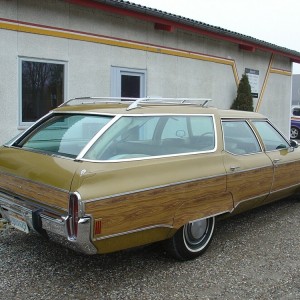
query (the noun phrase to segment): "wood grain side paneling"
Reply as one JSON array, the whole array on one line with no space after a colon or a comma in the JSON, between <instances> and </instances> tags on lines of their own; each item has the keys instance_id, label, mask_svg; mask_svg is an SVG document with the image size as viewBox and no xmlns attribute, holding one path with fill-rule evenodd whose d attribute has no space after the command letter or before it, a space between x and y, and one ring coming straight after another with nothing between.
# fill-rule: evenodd
<instances>
[{"instance_id":1,"label":"wood grain side paneling","mask_svg":"<svg viewBox=\"0 0 300 300\"><path fill-rule=\"evenodd\" d=\"M30 181L15 176L7 175L9 174L0 173L0 188L14 195L20 196L22 198L32 200L46 205L64 210L68 210L68 206L69 192L60 190L42 184Z\"/></svg>"},{"instance_id":2,"label":"wood grain side paneling","mask_svg":"<svg viewBox=\"0 0 300 300\"><path fill-rule=\"evenodd\" d=\"M213 204L213 210L210 206L212 195L224 194L226 183L226 176L218 177L184 183L146 190L124 195L116 196L108 199L104 199L86 203L85 209L87 214L92 214L94 218L102 218L102 236L114 234L156 225L166 225L173 226L175 213L178 213L178 209L182 209L181 213L176 222L178 227L191 220L212 212L221 211L229 207L228 201ZM210 200L197 202L197 199L205 199L207 196ZM204 208L205 213L201 212Z\"/></svg>"},{"instance_id":3,"label":"wood grain side paneling","mask_svg":"<svg viewBox=\"0 0 300 300\"><path fill-rule=\"evenodd\" d=\"M194 220L216 215L226 212L231 212L233 208L233 201L232 197L230 193L224 192L219 194L215 194L212 190L211 193L204 196L198 197L193 198L193 199L183 203L177 211L174 220L174 227L179 228L183 225L189 221L193 221Z\"/></svg>"},{"instance_id":4,"label":"wood grain side paneling","mask_svg":"<svg viewBox=\"0 0 300 300\"><path fill-rule=\"evenodd\" d=\"M292 161L294 162L290 162L279 164L277 164L274 169L274 183L272 188L272 192L278 191L279 190L286 189L289 187L296 185L300 185L300 162L298 161Z\"/></svg>"},{"instance_id":5,"label":"wood grain side paneling","mask_svg":"<svg viewBox=\"0 0 300 300\"><path fill-rule=\"evenodd\" d=\"M244 201L250 199L259 197L263 195L267 195L270 191L273 178L273 168L271 165L270 167L260 168L252 170L246 170L242 172L238 172L234 173L228 175L227 187L229 191L233 194L235 206Z\"/></svg>"}]
</instances>

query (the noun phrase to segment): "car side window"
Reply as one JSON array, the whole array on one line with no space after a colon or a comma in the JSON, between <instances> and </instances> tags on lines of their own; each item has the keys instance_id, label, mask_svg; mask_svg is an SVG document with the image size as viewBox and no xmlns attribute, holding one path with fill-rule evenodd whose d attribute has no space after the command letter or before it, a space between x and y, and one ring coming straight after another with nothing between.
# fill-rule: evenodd
<instances>
[{"instance_id":1,"label":"car side window","mask_svg":"<svg viewBox=\"0 0 300 300\"><path fill-rule=\"evenodd\" d=\"M233 154L239 155L250 154L254 153L261 152L261 149L257 139L254 133L246 121L222 121L223 130L224 138L224 144L225 150Z\"/></svg>"},{"instance_id":2,"label":"car side window","mask_svg":"<svg viewBox=\"0 0 300 300\"><path fill-rule=\"evenodd\" d=\"M292 114L295 116L300 116L300 108L298 107L296 107L292 109Z\"/></svg>"},{"instance_id":3,"label":"car side window","mask_svg":"<svg viewBox=\"0 0 300 300\"><path fill-rule=\"evenodd\" d=\"M116 160L131 159L160 156L189 153L215 151L215 128L214 121L212 116L176 115L163 115L161 116L123 116L110 127L91 147L83 158L95 160Z\"/></svg>"},{"instance_id":4,"label":"car side window","mask_svg":"<svg viewBox=\"0 0 300 300\"><path fill-rule=\"evenodd\" d=\"M205 151L214 150L215 145L214 123L211 116L174 116L170 117L167 117L167 121L162 132L161 137L161 142L162 148L163 146L167 153L177 153L184 152L182 153L191 152Z\"/></svg>"},{"instance_id":5,"label":"car side window","mask_svg":"<svg viewBox=\"0 0 300 300\"><path fill-rule=\"evenodd\" d=\"M288 143L284 138L271 124L266 121L254 121L251 123L253 123L260 135L263 141L266 151L272 151L287 148L289 148L290 145Z\"/></svg>"}]
</instances>

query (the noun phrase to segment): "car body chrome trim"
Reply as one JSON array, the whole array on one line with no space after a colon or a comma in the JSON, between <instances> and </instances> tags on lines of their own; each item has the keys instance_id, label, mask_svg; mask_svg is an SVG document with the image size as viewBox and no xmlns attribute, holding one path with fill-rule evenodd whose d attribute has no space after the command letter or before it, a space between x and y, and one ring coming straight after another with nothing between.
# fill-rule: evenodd
<instances>
[{"instance_id":1,"label":"car body chrome trim","mask_svg":"<svg viewBox=\"0 0 300 300\"><path fill-rule=\"evenodd\" d=\"M93 239L93 241L98 241L106 239L108 239L125 235L136 233L144 231L149 230L160 228L167 228L172 229L173 227L172 225L164 224L157 224L159 225L154 225L137 229L131 230L124 232L123 232L112 234L109 235L96 238Z\"/></svg>"},{"instance_id":2,"label":"car body chrome trim","mask_svg":"<svg viewBox=\"0 0 300 300\"><path fill-rule=\"evenodd\" d=\"M270 195L270 191L269 193L264 193L260 195L245 199L242 200L237 203L230 212L232 212L230 213L234 212L234 210L238 208L238 206L244 203L244 202L251 201L258 198L262 197L266 197Z\"/></svg>"},{"instance_id":3,"label":"car body chrome trim","mask_svg":"<svg viewBox=\"0 0 300 300\"><path fill-rule=\"evenodd\" d=\"M300 183L296 184L294 184L284 188L273 190L269 193L272 194L283 191L293 188L295 188L300 187Z\"/></svg>"},{"instance_id":4,"label":"car body chrome trim","mask_svg":"<svg viewBox=\"0 0 300 300\"><path fill-rule=\"evenodd\" d=\"M232 210L224 210L226 211L219 212L215 214L206 216L204 217L195 219L188 222L189 223L191 223L203 220L209 218L216 217L223 214L232 212Z\"/></svg>"},{"instance_id":5,"label":"car body chrome trim","mask_svg":"<svg viewBox=\"0 0 300 300\"><path fill-rule=\"evenodd\" d=\"M76 156L72 157L70 156L64 155L48 152L46 152L41 150L29 148L22 148L15 146L10 146L4 145L4 147L14 149L21 151L25 151L39 154L51 157L55 157L63 159L72 160L70 161L74 161L76 160Z\"/></svg>"},{"instance_id":6,"label":"car body chrome trim","mask_svg":"<svg viewBox=\"0 0 300 300\"><path fill-rule=\"evenodd\" d=\"M243 173L257 170L261 169L270 168L273 170L274 166L270 160L270 165L260 166L262 167L257 167L246 169L242 169L239 171L235 171L230 173L228 172L227 174L228 176L240 173Z\"/></svg>"},{"instance_id":7,"label":"car body chrome trim","mask_svg":"<svg viewBox=\"0 0 300 300\"><path fill-rule=\"evenodd\" d=\"M118 233L104 236L92 239L94 240L92 241L98 241L111 238L117 237L130 234L136 233L144 231L149 230L160 228L166 228L173 229L174 227L174 226L167 224L156 224L158 225L154 225L140 228L123 232ZM231 211L227 210L225 211L219 212L219 213L207 216L190 221L189 222L189 223L202 220L213 217L230 212Z\"/></svg>"},{"instance_id":8,"label":"car body chrome trim","mask_svg":"<svg viewBox=\"0 0 300 300\"><path fill-rule=\"evenodd\" d=\"M183 184L210 179L221 177L226 177L227 174L225 173L214 176L208 176L204 178L200 178L183 181L167 184L150 187L142 189L135 190L121 193L105 196L98 198L96 198L84 200L83 199L84 203L89 203L102 200L106 200L112 198L123 196L126 196L131 194L144 192L162 188L170 187L178 185Z\"/></svg>"}]
</instances>

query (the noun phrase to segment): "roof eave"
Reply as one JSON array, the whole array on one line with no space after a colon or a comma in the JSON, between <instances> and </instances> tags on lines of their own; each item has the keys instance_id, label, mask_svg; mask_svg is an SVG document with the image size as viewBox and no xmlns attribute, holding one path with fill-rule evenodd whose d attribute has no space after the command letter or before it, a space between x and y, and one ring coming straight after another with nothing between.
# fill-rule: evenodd
<instances>
[{"instance_id":1,"label":"roof eave","mask_svg":"<svg viewBox=\"0 0 300 300\"><path fill-rule=\"evenodd\" d=\"M260 50L284 56L290 58L291 62L300 63L300 53L296 51L292 50L266 42L219 27L213 26L187 18L165 12L136 4L131 2L120 0L64 0L67 2L83 6L101 10L131 17L154 23L154 27L157 29L163 30L171 32L175 28L185 30L229 42L239 45L240 49L253 52L257 50Z\"/></svg>"}]
</instances>

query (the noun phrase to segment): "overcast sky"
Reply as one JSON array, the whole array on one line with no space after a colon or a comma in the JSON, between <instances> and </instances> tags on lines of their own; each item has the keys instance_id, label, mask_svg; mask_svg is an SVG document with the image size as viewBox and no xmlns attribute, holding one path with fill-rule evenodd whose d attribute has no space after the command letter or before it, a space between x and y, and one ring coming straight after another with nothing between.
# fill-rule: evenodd
<instances>
[{"instance_id":1,"label":"overcast sky","mask_svg":"<svg viewBox=\"0 0 300 300\"><path fill-rule=\"evenodd\" d=\"M148 0L129 0L132 2L150 7L155 8L171 13L186 17L212 25L217 26L257 38L276 45L300 52L300 0L252 0L248 1L238 0ZM294 64L293 71L294 74L300 74L300 64Z\"/></svg>"}]
</instances>

